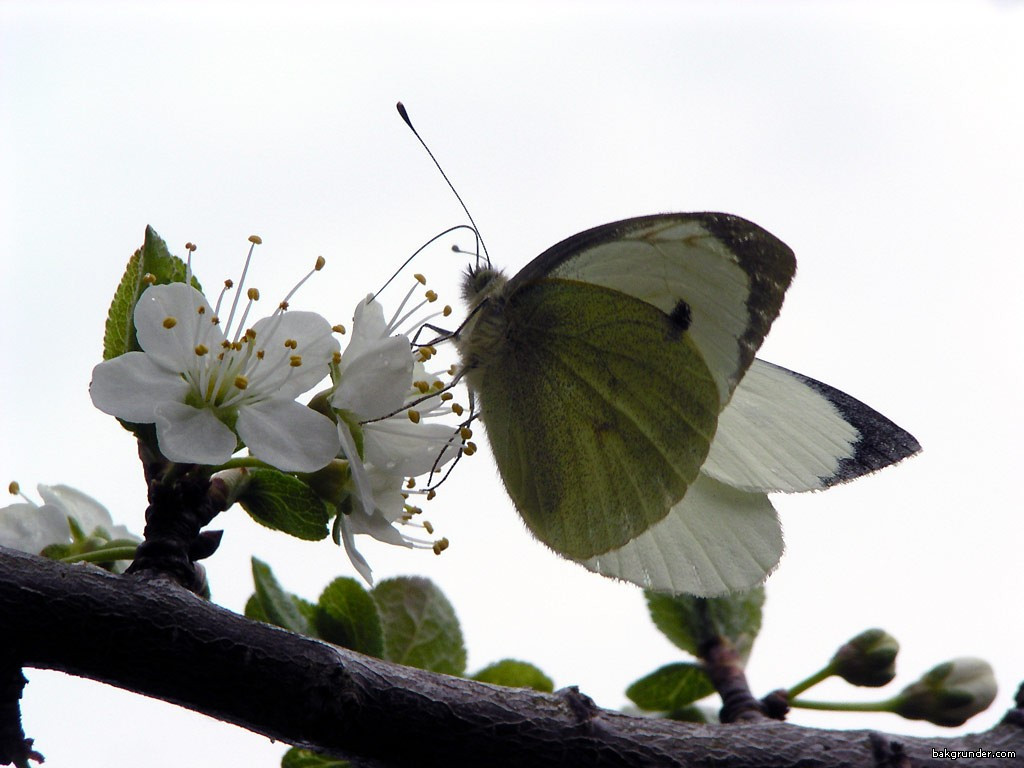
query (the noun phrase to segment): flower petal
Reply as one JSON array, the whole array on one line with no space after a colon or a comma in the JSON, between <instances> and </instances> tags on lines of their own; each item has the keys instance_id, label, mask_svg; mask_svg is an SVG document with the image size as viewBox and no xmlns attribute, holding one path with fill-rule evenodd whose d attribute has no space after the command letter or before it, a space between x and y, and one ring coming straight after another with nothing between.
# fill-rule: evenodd
<instances>
[{"instance_id":1,"label":"flower petal","mask_svg":"<svg viewBox=\"0 0 1024 768\"><path fill-rule=\"evenodd\" d=\"M341 377L332 399L334 407L355 413L362 421L383 417L403 407L412 382L413 359L407 339L401 335L380 340L374 347L367 347L358 357L350 357L342 370Z\"/></svg>"},{"instance_id":2,"label":"flower petal","mask_svg":"<svg viewBox=\"0 0 1024 768\"><path fill-rule=\"evenodd\" d=\"M162 403L173 401L183 401L190 387L180 376L161 367L148 354L141 352L130 352L103 362L94 367L92 381L90 385L90 395L95 406L104 412L134 423L151 423L156 420L155 409Z\"/></svg>"},{"instance_id":3,"label":"flower petal","mask_svg":"<svg viewBox=\"0 0 1024 768\"><path fill-rule=\"evenodd\" d=\"M134 319L138 341L143 350L152 357L155 363L169 370L180 372L193 369L196 364L195 348L198 343L203 343L210 349L216 349L225 338L219 326L213 323L214 314L203 294L184 282L150 286L142 295L134 310ZM164 324L171 317L176 323L170 329Z\"/></svg>"},{"instance_id":4,"label":"flower petal","mask_svg":"<svg viewBox=\"0 0 1024 768\"><path fill-rule=\"evenodd\" d=\"M65 485L50 486L39 484L37 489L45 505L57 508L66 516L73 517L85 533L89 534L98 527L102 527L111 533L112 521L109 511L95 499L80 491Z\"/></svg>"},{"instance_id":5,"label":"flower petal","mask_svg":"<svg viewBox=\"0 0 1024 768\"><path fill-rule=\"evenodd\" d=\"M169 460L174 462L216 465L226 462L235 451L237 443L234 433L208 409L197 409L182 403L172 402L159 405L156 410L155 420L160 451Z\"/></svg>"},{"instance_id":6,"label":"flower petal","mask_svg":"<svg viewBox=\"0 0 1024 768\"><path fill-rule=\"evenodd\" d=\"M71 540L70 531L66 515L57 507L50 505L39 507L29 503L16 503L0 509L0 545L32 554L38 554L47 546L54 543L66 543Z\"/></svg>"},{"instance_id":7,"label":"flower petal","mask_svg":"<svg viewBox=\"0 0 1024 768\"><path fill-rule=\"evenodd\" d=\"M364 454L367 462L394 474L406 477L414 477L439 468L457 456L460 445L455 429L451 426L440 424L413 423L404 414L363 426L364 444Z\"/></svg>"},{"instance_id":8,"label":"flower petal","mask_svg":"<svg viewBox=\"0 0 1024 768\"><path fill-rule=\"evenodd\" d=\"M314 386L328 374L327 367L334 353L340 349L340 345L334 336L330 322L315 312L289 311L283 314L261 319L253 327L256 337L256 346L264 352L264 356L257 369L259 379L254 375L250 384L281 397L293 398ZM302 364L296 367L290 367L290 359L295 356L301 356Z\"/></svg>"},{"instance_id":9,"label":"flower petal","mask_svg":"<svg viewBox=\"0 0 1024 768\"><path fill-rule=\"evenodd\" d=\"M341 527L342 539L346 552L350 560L357 571L371 587L373 585L372 570L368 563L355 547L354 534L349 525L349 516L342 514L339 522Z\"/></svg>"},{"instance_id":10,"label":"flower petal","mask_svg":"<svg viewBox=\"0 0 1024 768\"><path fill-rule=\"evenodd\" d=\"M239 436L255 457L285 471L312 472L328 464L338 453L340 446L336 425L325 416L292 400L275 398L240 408L236 427Z\"/></svg>"}]
</instances>

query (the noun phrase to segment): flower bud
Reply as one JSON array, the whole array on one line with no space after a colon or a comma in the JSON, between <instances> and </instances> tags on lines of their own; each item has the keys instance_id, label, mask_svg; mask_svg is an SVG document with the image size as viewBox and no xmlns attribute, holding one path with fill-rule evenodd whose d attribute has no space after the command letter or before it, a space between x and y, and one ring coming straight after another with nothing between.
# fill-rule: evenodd
<instances>
[{"instance_id":1,"label":"flower bud","mask_svg":"<svg viewBox=\"0 0 1024 768\"><path fill-rule=\"evenodd\" d=\"M833 673L855 686L880 687L890 683L895 676L895 660L900 646L896 639L883 630L877 628L864 631L840 647L830 662Z\"/></svg>"},{"instance_id":2,"label":"flower bud","mask_svg":"<svg viewBox=\"0 0 1024 768\"><path fill-rule=\"evenodd\" d=\"M894 712L908 719L920 719L948 727L959 726L971 717L987 709L996 696L997 688L992 667L982 659L964 657L940 664L925 674L916 682L906 687L895 700Z\"/></svg>"}]
</instances>

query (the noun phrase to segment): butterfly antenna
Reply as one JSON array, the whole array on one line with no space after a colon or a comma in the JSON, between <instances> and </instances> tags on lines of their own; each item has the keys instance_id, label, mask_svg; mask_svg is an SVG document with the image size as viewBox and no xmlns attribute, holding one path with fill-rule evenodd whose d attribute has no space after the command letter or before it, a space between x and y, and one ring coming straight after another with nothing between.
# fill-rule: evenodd
<instances>
[{"instance_id":1,"label":"butterfly antenna","mask_svg":"<svg viewBox=\"0 0 1024 768\"><path fill-rule=\"evenodd\" d=\"M462 229L467 229L473 232L475 237L479 240L479 235L473 226L463 224L459 224L448 228L430 238L412 253L373 296L374 300L405 268L413 259L434 242L452 232Z\"/></svg>"},{"instance_id":2,"label":"butterfly antenna","mask_svg":"<svg viewBox=\"0 0 1024 768\"><path fill-rule=\"evenodd\" d=\"M433 153L413 125L407 111L402 102L397 102L396 107L401 117L425 150L455 196L471 224L475 233L477 241L482 249L488 266L490 266L489 253L477 226L468 208Z\"/></svg>"}]
</instances>

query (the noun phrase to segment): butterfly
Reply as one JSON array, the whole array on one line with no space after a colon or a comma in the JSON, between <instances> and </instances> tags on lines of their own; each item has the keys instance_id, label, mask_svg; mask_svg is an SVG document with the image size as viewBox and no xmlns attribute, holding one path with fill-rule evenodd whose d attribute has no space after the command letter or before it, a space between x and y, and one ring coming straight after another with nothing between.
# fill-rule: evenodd
<instances>
[{"instance_id":1,"label":"butterfly","mask_svg":"<svg viewBox=\"0 0 1024 768\"><path fill-rule=\"evenodd\" d=\"M921 450L915 437L858 400L818 381L754 357L779 312L796 267L794 254L781 240L746 219L722 213L672 213L627 219L580 232L547 249L511 278L483 263L469 268L462 288L471 313L455 336L464 377L475 397L503 483L531 533L555 552L601 574L662 592L714 596L760 584L775 567L784 551L780 525L767 493L820 490L881 469Z\"/></svg>"}]
</instances>

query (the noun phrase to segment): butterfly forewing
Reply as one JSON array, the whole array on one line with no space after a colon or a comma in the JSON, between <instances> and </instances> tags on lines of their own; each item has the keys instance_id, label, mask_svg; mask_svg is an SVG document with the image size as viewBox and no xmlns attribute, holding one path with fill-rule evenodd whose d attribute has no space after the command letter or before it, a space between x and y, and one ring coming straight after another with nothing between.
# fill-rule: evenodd
<instances>
[{"instance_id":1,"label":"butterfly forewing","mask_svg":"<svg viewBox=\"0 0 1024 768\"><path fill-rule=\"evenodd\" d=\"M463 342L463 357L475 361L468 380L481 398L482 412L498 467L514 502L535 535L561 554L582 560L619 547L663 518L696 478L711 443L720 406L717 386L690 335L665 313L650 304L594 284L542 278L505 293L501 300L482 306L476 326L493 326L477 336L491 341L485 350ZM505 332L493 333L495 324Z\"/></svg>"},{"instance_id":2,"label":"butterfly forewing","mask_svg":"<svg viewBox=\"0 0 1024 768\"><path fill-rule=\"evenodd\" d=\"M712 213L654 215L608 224L574 235L540 255L510 281L511 290L547 275L605 286L643 300L670 315L684 304L690 319L689 333L700 350L719 389L720 400L723 406L750 364L781 307L783 297L795 271L795 256L785 244L753 223L732 215Z\"/></svg>"}]
</instances>

